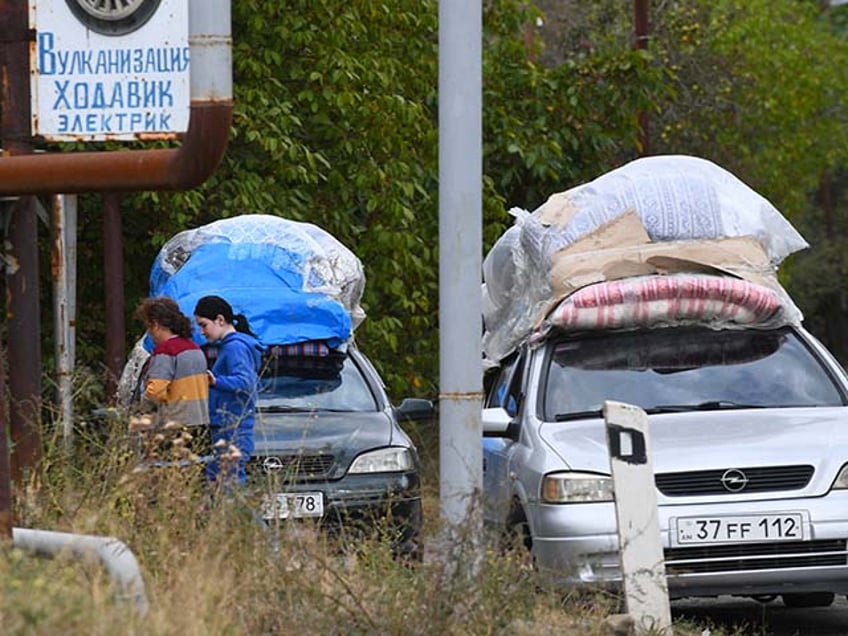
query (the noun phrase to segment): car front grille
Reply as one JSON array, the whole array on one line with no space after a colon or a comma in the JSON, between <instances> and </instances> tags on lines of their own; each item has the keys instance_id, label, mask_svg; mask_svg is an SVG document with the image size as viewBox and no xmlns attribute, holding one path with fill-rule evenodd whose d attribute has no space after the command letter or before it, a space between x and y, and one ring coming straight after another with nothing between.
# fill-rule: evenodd
<instances>
[{"instance_id":1,"label":"car front grille","mask_svg":"<svg viewBox=\"0 0 848 636\"><path fill-rule=\"evenodd\" d=\"M828 566L845 566L848 562L848 554L845 540L818 540L768 543L703 546L665 549L664 554L667 575L679 575L697 573L712 573L779 569L810 568Z\"/></svg>"},{"instance_id":2,"label":"car front grille","mask_svg":"<svg viewBox=\"0 0 848 636\"><path fill-rule=\"evenodd\" d=\"M671 497L690 496L796 490L804 488L809 482L815 470L809 465L796 465L794 466L759 467L710 470L659 474L655 475L655 482L658 489L663 495ZM736 476L742 473L747 481L742 488L732 489L724 485L722 478L731 471Z\"/></svg>"},{"instance_id":3,"label":"car front grille","mask_svg":"<svg viewBox=\"0 0 848 636\"><path fill-rule=\"evenodd\" d=\"M270 455L253 457L251 462L253 470L270 475L275 475L285 480L298 479L322 479L328 476L335 462L335 457L331 454L274 454Z\"/></svg>"}]
</instances>

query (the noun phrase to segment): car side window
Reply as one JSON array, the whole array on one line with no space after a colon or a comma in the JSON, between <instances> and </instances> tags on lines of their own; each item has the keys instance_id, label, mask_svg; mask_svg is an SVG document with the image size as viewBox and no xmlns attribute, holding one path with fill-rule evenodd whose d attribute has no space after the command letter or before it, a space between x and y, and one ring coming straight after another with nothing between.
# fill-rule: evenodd
<instances>
[{"instance_id":1,"label":"car side window","mask_svg":"<svg viewBox=\"0 0 848 636\"><path fill-rule=\"evenodd\" d=\"M486 398L484 406L488 408L494 408L501 407L511 375L517 359L517 355L512 355L501 362L500 366L489 370L484 381L486 392Z\"/></svg>"},{"instance_id":2,"label":"car side window","mask_svg":"<svg viewBox=\"0 0 848 636\"><path fill-rule=\"evenodd\" d=\"M522 349L513 361L511 362L509 371L506 375L506 381L502 387L499 387L498 395L499 401L498 405L505 409L511 417L515 417L518 413L522 403L522 393L524 389L524 371L526 356L526 349Z\"/></svg>"},{"instance_id":3,"label":"car side window","mask_svg":"<svg viewBox=\"0 0 848 636\"><path fill-rule=\"evenodd\" d=\"M500 368L493 372L495 378L491 383L490 387L487 393L487 397L485 406L489 408L500 407L502 398L505 393L507 384L512 367L512 365L507 365Z\"/></svg>"}]
</instances>

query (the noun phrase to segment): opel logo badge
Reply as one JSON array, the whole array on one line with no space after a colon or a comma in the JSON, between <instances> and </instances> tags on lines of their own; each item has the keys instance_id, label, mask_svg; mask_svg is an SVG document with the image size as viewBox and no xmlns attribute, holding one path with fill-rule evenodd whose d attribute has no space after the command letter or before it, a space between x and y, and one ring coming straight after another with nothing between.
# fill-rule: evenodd
<instances>
[{"instance_id":1,"label":"opel logo badge","mask_svg":"<svg viewBox=\"0 0 848 636\"><path fill-rule=\"evenodd\" d=\"M745 489L749 482L748 478L742 470L733 468L725 471L720 480L723 487L728 491L734 493L740 492Z\"/></svg>"},{"instance_id":2,"label":"opel logo badge","mask_svg":"<svg viewBox=\"0 0 848 636\"><path fill-rule=\"evenodd\" d=\"M262 465L266 472L275 472L283 469L284 465L282 461L279 457L271 456L264 459Z\"/></svg>"}]
</instances>

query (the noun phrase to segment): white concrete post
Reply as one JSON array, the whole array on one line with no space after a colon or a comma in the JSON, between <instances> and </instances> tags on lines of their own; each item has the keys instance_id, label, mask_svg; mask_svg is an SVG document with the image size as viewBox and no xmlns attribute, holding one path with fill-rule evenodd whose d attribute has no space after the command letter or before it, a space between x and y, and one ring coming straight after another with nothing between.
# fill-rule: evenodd
<instances>
[{"instance_id":1,"label":"white concrete post","mask_svg":"<svg viewBox=\"0 0 848 636\"><path fill-rule=\"evenodd\" d=\"M622 573L627 611L635 621L637 633L672 635L671 615L657 511L657 505L650 451L647 416L643 410L635 406L607 400L604 405L608 447L614 488Z\"/></svg>"},{"instance_id":2,"label":"white concrete post","mask_svg":"<svg viewBox=\"0 0 848 636\"><path fill-rule=\"evenodd\" d=\"M480 292L482 263L482 0L440 0L439 5L439 282L440 384L439 406L440 426L440 508L442 519L460 533L475 538L483 535L479 501L482 485L482 436L481 413L483 396L481 366L482 301ZM478 553L484 556L481 542Z\"/></svg>"}]
</instances>

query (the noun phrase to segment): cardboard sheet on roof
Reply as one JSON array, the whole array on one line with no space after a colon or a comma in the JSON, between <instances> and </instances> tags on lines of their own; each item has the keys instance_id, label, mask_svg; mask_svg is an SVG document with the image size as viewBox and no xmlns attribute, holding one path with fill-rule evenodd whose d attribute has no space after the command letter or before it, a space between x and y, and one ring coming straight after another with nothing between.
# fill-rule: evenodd
<instances>
[{"instance_id":1,"label":"cardboard sheet on roof","mask_svg":"<svg viewBox=\"0 0 848 636\"><path fill-rule=\"evenodd\" d=\"M638 216L633 212L628 212L553 255L550 274L551 298L547 308L552 308L561 300L584 286L600 282L654 274L671 274L684 272L733 276L777 290L782 291L774 269L760 243L752 237L739 237L658 242L651 242Z\"/></svg>"}]
</instances>

